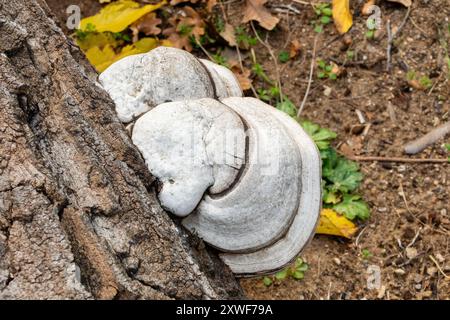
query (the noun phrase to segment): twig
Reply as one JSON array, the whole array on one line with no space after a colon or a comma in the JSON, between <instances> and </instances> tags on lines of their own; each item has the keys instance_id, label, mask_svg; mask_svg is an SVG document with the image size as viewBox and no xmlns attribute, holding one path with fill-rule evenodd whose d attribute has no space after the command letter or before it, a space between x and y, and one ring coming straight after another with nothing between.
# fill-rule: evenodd
<instances>
[{"instance_id":1,"label":"twig","mask_svg":"<svg viewBox=\"0 0 450 320\"><path fill-rule=\"evenodd\" d=\"M418 158L411 158L393 157L371 156L350 156L349 159L355 161L370 161L391 162L413 163L448 163L448 159L442 158L424 158L426 159Z\"/></svg>"},{"instance_id":2,"label":"twig","mask_svg":"<svg viewBox=\"0 0 450 320\"><path fill-rule=\"evenodd\" d=\"M303 99L300 107L297 113L297 117L299 117L301 114L306 103L309 93L312 81L313 74L314 70L315 60L316 51L317 41L317 35L314 40L313 50L312 55L310 67L310 71L307 88Z\"/></svg>"},{"instance_id":3,"label":"twig","mask_svg":"<svg viewBox=\"0 0 450 320\"><path fill-rule=\"evenodd\" d=\"M420 232L422 229L422 227L420 227L412 240L406 247L407 248L411 247L415 243L417 239L420 234Z\"/></svg>"},{"instance_id":4,"label":"twig","mask_svg":"<svg viewBox=\"0 0 450 320\"><path fill-rule=\"evenodd\" d=\"M356 247L360 246L359 245L359 241L362 235L365 231L367 228L367 226L365 226L360 232L356 238L355 243Z\"/></svg>"},{"instance_id":5,"label":"twig","mask_svg":"<svg viewBox=\"0 0 450 320\"><path fill-rule=\"evenodd\" d=\"M387 29L388 41L386 53L387 55L387 60L386 71L390 72L391 66L391 54L393 42L404 26L405 25L410 13L412 7L408 7L407 11L404 18L402 22L398 28L395 33L392 34L391 25L390 19L388 19L387 24Z\"/></svg>"},{"instance_id":6,"label":"twig","mask_svg":"<svg viewBox=\"0 0 450 320\"><path fill-rule=\"evenodd\" d=\"M279 90L279 94L280 102L283 102L283 96L281 84L281 80L277 60L274 54L272 49L269 44L261 39L254 26L253 21L250 21L250 24L253 31L257 39L268 51L270 55L271 56L275 66L275 70L277 81L277 85Z\"/></svg>"},{"instance_id":7,"label":"twig","mask_svg":"<svg viewBox=\"0 0 450 320\"><path fill-rule=\"evenodd\" d=\"M434 263L438 269L444 277L445 279L450 280L450 276L446 275L444 271L442 269L438 263L432 255L429 255L429 257Z\"/></svg>"},{"instance_id":8,"label":"twig","mask_svg":"<svg viewBox=\"0 0 450 320\"><path fill-rule=\"evenodd\" d=\"M196 43L205 54L208 58L209 60L214 62L215 61L214 59L208 52L201 44L200 41L199 42L197 38L195 38L195 41Z\"/></svg>"},{"instance_id":9,"label":"twig","mask_svg":"<svg viewBox=\"0 0 450 320\"><path fill-rule=\"evenodd\" d=\"M391 66L391 54L393 38L392 37L392 32L390 23L390 19L388 19L386 27L387 28L387 32L388 40L386 52L387 58L386 72L387 70L389 73Z\"/></svg>"},{"instance_id":10,"label":"twig","mask_svg":"<svg viewBox=\"0 0 450 320\"><path fill-rule=\"evenodd\" d=\"M278 5L274 5L270 6L270 8L277 12L284 13L289 13L300 14L301 12L291 4L288 5L284 4L276 4Z\"/></svg>"},{"instance_id":11,"label":"twig","mask_svg":"<svg viewBox=\"0 0 450 320\"><path fill-rule=\"evenodd\" d=\"M407 144L404 149L407 154L416 154L420 152L427 147L442 138L450 132L450 120L434 129L420 138L413 141Z\"/></svg>"}]
</instances>

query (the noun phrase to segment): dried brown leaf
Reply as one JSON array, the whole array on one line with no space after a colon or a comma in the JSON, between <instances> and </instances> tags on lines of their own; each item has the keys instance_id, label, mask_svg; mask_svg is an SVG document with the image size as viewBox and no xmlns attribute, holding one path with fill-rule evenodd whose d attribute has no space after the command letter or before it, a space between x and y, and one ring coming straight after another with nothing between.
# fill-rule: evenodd
<instances>
[{"instance_id":1,"label":"dried brown leaf","mask_svg":"<svg viewBox=\"0 0 450 320\"><path fill-rule=\"evenodd\" d=\"M251 70L244 67L244 68L243 72L239 67L236 66L231 69L235 75L238 80L242 90L247 90L251 88L252 84L252 79L250 78L251 74Z\"/></svg>"},{"instance_id":2,"label":"dried brown leaf","mask_svg":"<svg viewBox=\"0 0 450 320\"><path fill-rule=\"evenodd\" d=\"M268 0L246 0L246 5L242 22L246 23L253 20L258 22L264 28L268 30L272 30L279 22L279 18L271 14L270 12L264 5Z\"/></svg>"},{"instance_id":3,"label":"dried brown leaf","mask_svg":"<svg viewBox=\"0 0 450 320\"><path fill-rule=\"evenodd\" d=\"M295 39L291 41L290 45L289 56L291 59L296 57L300 52L301 48L301 46L300 42L296 39Z\"/></svg>"},{"instance_id":4,"label":"dried brown leaf","mask_svg":"<svg viewBox=\"0 0 450 320\"><path fill-rule=\"evenodd\" d=\"M227 23L226 23L224 27L224 29L220 34L222 38L223 38L227 41L230 46L236 46L237 44L234 27L231 25Z\"/></svg>"},{"instance_id":5,"label":"dried brown leaf","mask_svg":"<svg viewBox=\"0 0 450 320\"><path fill-rule=\"evenodd\" d=\"M131 29L134 37L140 32L141 32L148 36L153 35L157 35L161 33L161 29L157 26L161 24L162 20L158 18L157 19L156 13L149 13L140 19L130 26Z\"/></svg>"}]
</instances>

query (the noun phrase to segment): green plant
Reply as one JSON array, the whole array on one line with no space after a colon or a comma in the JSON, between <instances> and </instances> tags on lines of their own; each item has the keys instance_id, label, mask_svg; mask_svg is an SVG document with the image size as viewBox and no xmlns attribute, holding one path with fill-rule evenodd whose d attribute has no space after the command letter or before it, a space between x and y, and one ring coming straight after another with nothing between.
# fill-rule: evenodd
<instances>
[{"instance_id":1,"label":"green plant","mask_svg":"<svg viewBox=\"0 0 450 320\"><path fill-rule=\"evenodd\" d=\"M271 85L273 85L273 81L268 77L263 68L262 65L256 62L254 62L252 66L252 70L256 76L257 76L264 81Z\"/></svg>"},{"instance_id":2,"label":"green plant","mask_svg":"<svg viewBox=\"0 0 450 320\"><path fill-rule=\"evenodd\" d=\"M406 77L407 81L411 82L412 81L417 81L421 88L426 89L428 89L432 87L433 83L431 79L426 75L425 75L418 77L416 72L413 70L409 70L406 75Z\"/></svg>"},{"instance_id":3,"label":"green plant","mask_svg":"<svg viewBox=\"0 0 450 320\"><path fill-rule=\"evenodd\" d=\"M213 58L214 62L218 64L226 67L229 68L229 66L228 62L226 58L222 56L220 49L219 51L211 56Z\"/></svg>"},{"instance_id":4,"label":"green plant","mask_svg":"<svg viewBox=\"0 0 450 320\"><path fill-rule=\"evenodd\" d=\"M364 259L368 259L373 256L371 252L367 249L363 249L361 252L361 254L363 258Z\"/></svg>"},{"instance_id":5,"label":"green plant","mask_svg":"<svg viewBox=\"0 0 450 320\"><path fill-rule=\"evenodd\" d=\"M318 71L317 76L319 79L323 79L328 78L332 80L336 80L337 79L337 75L333 70L333 64L331 63L325 64L327 63L323 60L322 59L318 59L317 62Z\"/></svg>"},{"instance_id":6,"label":"green plant","mask_svg":"<svg viewBox=\"0 0 450 320\"><path fill-rule=\"evenodd\" d=\"M335 132L308 121L299 122L305 130L315 142L320 152L322 160L322 186L323 208L331 208L351 220L357 219L365 220L369 218L370 212L368 205L354 192L359 186L363 178L358 165L354 162L347 159L337 153L335 149L331 147L331 143L337 136Z\"/></svg>"},{"instance_id":7,"label":"green plant","mask_svg":"<svg viewBox=\"0 0 450 320\"><path fill-rule=\"evenodd\" d=\"M329 24L332 20L332 10L329 3L321 3L314 6L314 10L316 15L316 19L317 20L313 21L314 27L314 31L318 33L324 32L323 31L323 29L325 25Z\"/></svg>"},{"instance_id":8,"label":"green plant","mask_svg":"<svg viewBox=\"0 0 450 320\"><path fill-rule=\"evenodd\" d=\"M419 78L419 81L420 85L426 89L427 89L431 88L433 84L431 80L428 76L423 76Z\"/></svg>"},{"instance_id":9,"label":"green plant","mask_svg":"<svg viewBox=\"0 0 450 320\"><path fill-rule=\"evenodd\" d=\"M355 54L354 51L350 50L349 49L346 53L346 55L347 59L352 60L353 60Z\"/></svg>"},{"instance_id":10,"label":"green plant","mask_svg":"<svg viewBox=\"0 0 450 320\"><path fill-rule=\"evenodd\" d=\"M296 280L300 280L304 278L304 274L309 268L308 264L298 257L294 264L280 271L273 275L264 277L263 280L264 285L268 286L272 285L275 281L280 282L289 278L295 279Z\"/></svg>"},{"instance_id":11,"label":"green plant","mask_svg":"<svg viewBox=\"0 0 450 320\"><path fill-rule=\"evenodd\" d=\"M279 53L278 58L281 63L287 63L285 62L289 61L290 57L289 52L283 50Z\"/></svg>"},{"instance_id":12,"label":"green plant","mask_svg":"<svg viewBox=\"0 0 450 320\"><path fill-rule=\"evenodd\" d=\"M239 26L235 28L235 33L237 44L246 48L256 45L258 41L256 37L253 37L248 34L245 30L244 28Z\"/></svg>"}]
</instances>

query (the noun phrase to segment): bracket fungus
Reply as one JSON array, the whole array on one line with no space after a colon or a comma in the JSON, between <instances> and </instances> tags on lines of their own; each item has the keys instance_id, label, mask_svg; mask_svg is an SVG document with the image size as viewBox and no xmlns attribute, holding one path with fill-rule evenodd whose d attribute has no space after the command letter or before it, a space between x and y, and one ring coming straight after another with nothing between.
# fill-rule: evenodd
<instances>
[{"instance_id":1,"label":"bracket fungus","mask_svg":"<svg viewBox=\"0 0 450 320\"><path fill-rule=\"evenodd\" d=\"M220 251L222 260L238 275L250 275L267 273L279 270L295 259L313 235L318 220L321 203L321 160L316 146L295 120L282 112L254 98L243 98L239 84L230 70L206 60L199 60L185 51L171 48L160 47L145 54L128 57L114 64L100 76L100 81L115 102L119 119L125 123L135 122L132 131L132 141L142 153L149 170L162 184L158 197L163 208L181 218L183 226Z\"/></svg>"}]
</instances>

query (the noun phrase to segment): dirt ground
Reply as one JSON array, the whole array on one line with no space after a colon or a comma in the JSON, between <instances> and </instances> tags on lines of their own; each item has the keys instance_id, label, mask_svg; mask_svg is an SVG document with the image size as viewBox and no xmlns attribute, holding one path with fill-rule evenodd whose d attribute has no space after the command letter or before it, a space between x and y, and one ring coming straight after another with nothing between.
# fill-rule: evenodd
<instances>
[{"instance_id":1,"label":"dirt ground","mask_svg":"<svg viewBox=\"0 0 450 320\"><path fill-rule=\"evenodd\" d=\"M450 275L450 165L445 163L435 164L416 164L397 162L360 162L365 178L359 192L371 207L371 219L362 225L353 241L317 234L302 256L310 266L302 281L288 280L266 287L260 278L240 280L248 298L263 299L450 299L450 281L443 274ZM414 0L408 20L394 42L391 72L386 72L387 20L394 30L400 25L407 11L402 5L385 1L377 1L381 9L382 28L373 40L366 39L366 18L359 13L364 1L351 1L354 12L354 26L348 34L353 42L347 49L333 26L329 24L318 38L316 56L326 61L334 61L346 71L336 80L320 80L314 75L309 96L302 116L339 133L336 145L344 152L367 156L404 157L402 146L440 124L450 120L450 82L444 58L444 45L450 46L449 16L450 10L448 0ZM315 13L309 5L291 1L268 1L272 9L283 4L293 6L299 12L279 13L280 23L267 39L276 54L288 47L291 40L297 39L303 45L298 58L279 66L284 93L299 107L306 91L315 33L311 24ZM406 80L408 71L414 70L418 75L427 75L434 84L427 90L410 89ZM230 22L236 26L242 19L243 1L226 1L224 7ZM442 140L415 156L423 158L445 158L447 154L443 145L449 138ZM259 44L256 49L258 59L271 77L275 76L274 64L265 48ZM351 129L358 124L357 108L371 126L366 134ZM346 49L354 51L354 58L348 62ZM64 7L56 15L64 17ZM368 257L361 252L365 249L370 253Z\"/></svg>"}]
</instances>

